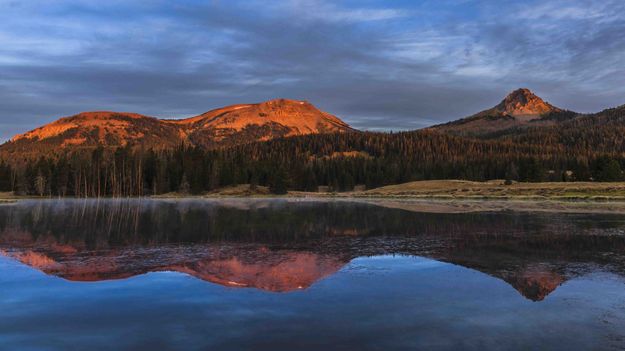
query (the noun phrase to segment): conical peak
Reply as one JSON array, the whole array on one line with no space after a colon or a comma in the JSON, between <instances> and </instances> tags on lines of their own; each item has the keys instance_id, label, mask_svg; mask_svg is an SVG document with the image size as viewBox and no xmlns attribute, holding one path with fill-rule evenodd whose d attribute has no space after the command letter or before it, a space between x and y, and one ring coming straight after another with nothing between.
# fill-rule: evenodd
<instances>
[{"instance_id":1,"label":"conical peak","mask_svg":"<svg viewBox=\"0 0 625 351\"><path fill-rule=\"evenodd\" d=\"M561 110L546 102L527 88L520 88L510 93L500 104L495 107L497 111L513 116L529 116L538 115Z\"/></svg>"}]
</instances>

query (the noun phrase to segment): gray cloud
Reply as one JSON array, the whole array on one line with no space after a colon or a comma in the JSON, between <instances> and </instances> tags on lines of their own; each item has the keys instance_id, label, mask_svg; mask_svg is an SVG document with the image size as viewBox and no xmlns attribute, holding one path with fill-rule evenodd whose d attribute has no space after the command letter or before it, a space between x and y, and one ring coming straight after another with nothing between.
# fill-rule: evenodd
<instances>
[{"instance_id":1,"label":"gray cloud","mask_svg":"<svg viewBox=\"0 0 625 351\"><path fill-rule=\"evenodd\" d=\"M624 71L625 47L625 7L620 1L472 1L425 1L418 4L402 1L333 2L321 0L176 2L94 2L90 1L18 2L0 1L0 140L59 117L86 110L121 110L165 117L194 115L222 105L259 101L279 97L306 99L359 128L388 130L413 129L458 118L496 104L507 92L521 86L531 88L551 102L562 107L587 112L625 103Z\"/></svg>"}]
</instances>

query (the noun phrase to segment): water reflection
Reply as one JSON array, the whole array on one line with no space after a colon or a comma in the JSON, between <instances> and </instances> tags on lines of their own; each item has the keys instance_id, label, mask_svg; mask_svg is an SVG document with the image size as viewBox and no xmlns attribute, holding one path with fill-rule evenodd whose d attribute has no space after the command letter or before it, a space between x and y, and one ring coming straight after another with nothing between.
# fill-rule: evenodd
<instances>
[{"instance_id":1,"label":"water reflection","mask_svg":"<svg viewBox=\"0 0 625 351\"><path fill-rule=\"evenodd\" d=\"M540 301L569 279L597 271L625 274L625 217L612 214L569 214L504 212L454 213L428 213L412 211L382 204L316 201L254 200L206 201L83 200L23 202L0 207L0 247L2 254L49 274L73 281L96 281L126 278L150 272L171 271L185 273L200 279L230 287L249 287L276 292L285 292L307 288L323 278L334 274L356 257L395 254L427 257L467 267L504 280L531 301Z\"/></svg>"}]
</instances>

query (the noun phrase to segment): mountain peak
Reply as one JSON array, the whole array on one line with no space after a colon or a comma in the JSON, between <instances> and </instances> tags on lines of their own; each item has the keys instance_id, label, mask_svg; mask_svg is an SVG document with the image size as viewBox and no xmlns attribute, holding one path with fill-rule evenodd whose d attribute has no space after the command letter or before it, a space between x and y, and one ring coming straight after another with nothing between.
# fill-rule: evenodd
<instances>
[{"instance_id":1,"label":"mountain peak","mask_svg":"<svg viewBox=\"0 0 625 351\"><path fill-rule=\"evenodd\" d=\"M262 105L303 105L310 104L306 101L300 100L295 100L283 98L278 98L259 103Z\"/></svg>"},{"instance_id":2,"label":"mountain peak","mask_svg":"<svg viewBox=\"0 0 625 351\"><path fill-rule=\"evenodd\" d=\"M556 123L554 119L544 118L554 113L560 113L565 111L548 103L536 95L530 90L526 88L521 88L511 92L497 105L491 108L465 118L432 127L434 129L459 135L483 135L497 132L513 128L530 125L536 126L541 125L552 125Z\"/></svg>"},{"instance_id":3,"label":"mountain peak","mask_svg":"<svg viewBox=\"0 0 625 351\"><path fill-rule=\"evenodd\" d=\"M515 117L519 116L534 117L542 115L546 113L562 111L560 109L546 102L527 88L520 88L507 95L502 102L493 108L493 112L497 112Z\"/></svg>"}]
</instances>

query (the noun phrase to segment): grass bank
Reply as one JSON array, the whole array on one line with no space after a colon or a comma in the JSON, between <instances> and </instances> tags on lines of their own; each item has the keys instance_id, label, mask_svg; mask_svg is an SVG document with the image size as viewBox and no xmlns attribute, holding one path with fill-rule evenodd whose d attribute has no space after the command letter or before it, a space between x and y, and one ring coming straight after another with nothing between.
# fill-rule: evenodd
<instances>
[{"instance_id":1,"label":"grass bank","mask_svg":"<svg viewBox=\"0 0 625 351\"><path fill-rule=\"evenodd\" d=\"M565 201L569 200L586 201L625 201L625 182L606 183L594 182L514 183L507 186L503 180L494 180L483 182L478 182L458 180L435 180L431 181L419 181L393 185L362 191L334 193L328 192L310 192L292 191L284 195L271 194L268 188L263 186L252 187L248 184L226 187L200 195L192 195L177 193L171 193L153 196L155 198L211 198L250 197L329 198L365 198L420 199L467 200L542 200ZM0 202L4 202L36 197L22 197L6 192L0 194Z\"/></svg>"},{"instance_id":2,"label":"grass bank","mask_svg":"<svg viewBox=\"0 0 625 351\"><path fill-rule=\"evenodd\" d=\"M572 182L514 183L507 186L503 180L495 180L483 182L477 182L457 180L436 180L434 181L420 181L382 187L361 192L349 193L355 197L378 197L411 198L465 199L489 199L504 200L509 199L528 200L532 199L537 200L543 199L554 200L590 200L599 201L603 200L620 201L625 201L625 182L610 183L590 182Z\"/></svg>"}]
</instances>

